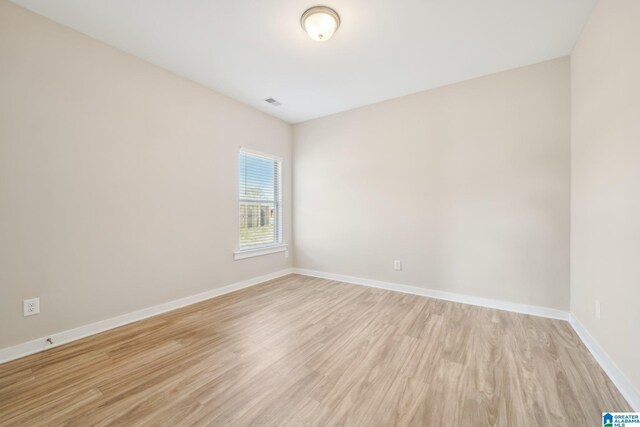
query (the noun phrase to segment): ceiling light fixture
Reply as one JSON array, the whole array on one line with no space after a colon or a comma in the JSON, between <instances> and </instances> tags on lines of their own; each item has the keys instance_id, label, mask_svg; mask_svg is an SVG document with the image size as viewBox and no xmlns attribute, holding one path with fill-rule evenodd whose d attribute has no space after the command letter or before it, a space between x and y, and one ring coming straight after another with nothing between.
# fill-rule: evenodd
<instances>
[{"instance_id":1,"label":"ceiling light fixture","mask_svg":"<svg viewBox=\"0 0 640 427\"><path fill-rule=\"evenodd\" d=\"M340 18L336 11L328 7L322 6L315 6L305 11L301 18L301 26L313 40L321 42L330 39L334 33L339 28L340 22Z\"/></svg>"}]
</instances>

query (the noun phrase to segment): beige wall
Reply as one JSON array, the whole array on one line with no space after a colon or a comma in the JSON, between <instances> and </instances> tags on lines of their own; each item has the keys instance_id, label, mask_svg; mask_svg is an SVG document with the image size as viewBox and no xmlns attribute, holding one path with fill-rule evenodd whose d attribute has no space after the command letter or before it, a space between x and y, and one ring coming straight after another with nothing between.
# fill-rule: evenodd
<instances>
[{"instance_id":1,"label":"beige wall","mask_svg":"<svg viewBox=\"0 0 640 427\"><path fill-rule=\"evenodd\" d=\"M570 187L569 112L569 59L563 58L385 102L294 126L294 211L295 259L298 267L565 310L569 307L569 191ZM403 260L404 271L393 271L393 259Z\"/></svg>"},{"instance_id":2,"label":"beige wall","mask_svg":"<svg viewBox=\"0 0 640 427\"><path fill-rule=\"evenodd\" d=\"M0 11L0 348L289 267L292 259L285 259L282 253L233 262L232 253L237 243L237 155L241 145L284 157L284 224L291 225L291 126L184 79L1 0ZM22 298L41 297L41 315L22 318ZM290 226L284 226L284 240L290 240Z\"/></svg>"},{"instance_id":3,"label":"beige wall","mask_svg":"<svg viewBox=\"0 0 640 427\"><path fill-rule=\"evenodd\" d=\"M600 0L571 57L572 97L572 142L571 311L597 341L635 387L636 396L640 396L640 278L640 0ZM601 302L601 317L599 321L595 316L596 299Z\"/></svg>"}]
</instances>

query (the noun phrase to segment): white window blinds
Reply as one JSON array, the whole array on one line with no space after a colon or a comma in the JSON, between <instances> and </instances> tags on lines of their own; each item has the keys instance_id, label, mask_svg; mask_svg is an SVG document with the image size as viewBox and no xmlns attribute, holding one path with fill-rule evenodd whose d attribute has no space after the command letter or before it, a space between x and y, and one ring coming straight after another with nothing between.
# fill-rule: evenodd
<instances>
[{"instance_id":1,"label":"white window blinds","mask_svg":"<svg viewBox=\"0 0 640 427\"><path fill-rule=\"evenodd\" d=\"M281 163L279 159L263 154L255 153L244 149L240 151L239 164L240 231L240 250L272 246L281 243Z\"/></svg>"}]
</instances>

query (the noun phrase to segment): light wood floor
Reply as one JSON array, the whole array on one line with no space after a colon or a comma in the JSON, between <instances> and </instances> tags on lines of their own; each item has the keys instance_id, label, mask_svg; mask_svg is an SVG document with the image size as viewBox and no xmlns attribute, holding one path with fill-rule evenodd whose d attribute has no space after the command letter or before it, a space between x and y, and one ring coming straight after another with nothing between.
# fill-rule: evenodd
<instances>
[{"instance_id":1,"label":"light wood floor","mask_svg":"<svg viewBox=\"0 0 640 427\"><path fill-rule=\"evenodd\" d=\"M293 275L145 320L0 366L0 425L223 425L474 426L600 426L601 411L630 411L629 407L566 322L528 316L302 276Z\"/></svg>"}]
</instances>

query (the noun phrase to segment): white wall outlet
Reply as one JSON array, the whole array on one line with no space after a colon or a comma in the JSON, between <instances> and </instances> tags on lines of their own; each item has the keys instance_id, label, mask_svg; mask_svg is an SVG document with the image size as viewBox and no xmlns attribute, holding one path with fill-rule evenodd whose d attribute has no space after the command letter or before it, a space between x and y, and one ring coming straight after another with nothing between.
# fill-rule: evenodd
<instances>
[{"instance_id":1,"label":"white wall outlet","mask_svg":"<svg viewBox=\"0 0 640 427\"><path fill-rule=\"evenodd\" d=\"M399 260L395 260L394 263L394 269L395 271L399 271L402 270L402 262Z\"/></svg>"},{"instance_id":2,"label":"white wall outlet","mask_svg":"<svg viewBox=\"0 0 640 427\"><path fill-rule=\"evenodd\" d=\"M595 317L598 319L602 318L601 317L601 305L599 300L596 300L595 303Z\"/></svg>"},{"instance_id":3,"label":"white wall outlet","mask_svg":"<svg viewBox=\"0 0 640 427\"><path fill-rule=\"evenodd\" d=\"M40 312L40 303L39 298L32 298L34 299L29 299L23 300L23 315L25 316L29 316L37 314L41 313Z\"/></svg>"}]
</instances>

